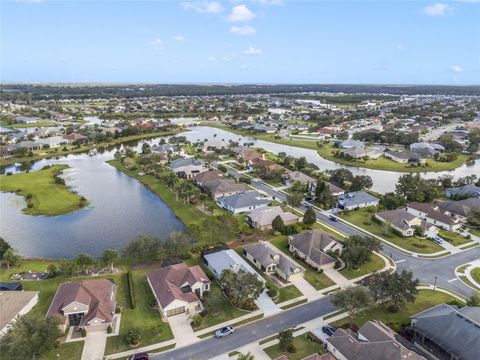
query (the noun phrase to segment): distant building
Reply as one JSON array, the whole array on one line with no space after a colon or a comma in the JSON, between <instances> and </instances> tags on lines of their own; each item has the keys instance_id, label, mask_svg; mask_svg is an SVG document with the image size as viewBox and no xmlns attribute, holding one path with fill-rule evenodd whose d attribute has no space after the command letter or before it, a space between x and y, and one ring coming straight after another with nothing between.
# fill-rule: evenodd
<instances>
[{"instance_id":1,"label":"distant building","mask_svg":"<svg viewBox=\"0 0 480 360\"><path fill-rule=\"evenodd\" d=\"M458 187L448 188L445 193L445 196L451 198L458 199L462 199L474 197L480 197L480 186L478 186L474 184L469 184L462 186Z\"/></svg>"},{"instance_id":2,"label":"distant building","mask_svg":"<svg viewBox=\"0 0 480 360\"><path fill-rule=\"evenodd\" d=\"M352 192L339 196L337 206L342 209L347 210L351 210L379 205L380 199L366 192L362 191L355 191L357 192Z\"/></svg>"},{"instance_id":3,"label":"distant building","mask_svg":"<svg viewBox=\"0 0 480 360\"><path fill-rule=\"evenodd\" d=\"M424 163L427 161L418 154L414 152L395 152L389 151L384 153L384 156L398 163L406 164L409 163Z\"/></svg>"},{"instance_id":4,"label":"distant building","mask_svg":"<svg viewBox=\"0 0 480 360\"><path fill-rule=\"evenodd\" d=\"M16 123L21 124L31 124L40 122L42 119L38 117L30 117L20 116L15 119L15 121Z\"/></svg>"},{"instance_id":5,"label":"distant building","mask_svg":"<svg viewBox=\"0 0 480 360\"><path fill-rule=\"evenodd\" d=\"M445 150L445 149L442 145L431 143L424 142L420 142L418 143L414 143L410 145L410 151L426 157L434 157L435 154L446 151Z\"/></svg>"}]
</instances>

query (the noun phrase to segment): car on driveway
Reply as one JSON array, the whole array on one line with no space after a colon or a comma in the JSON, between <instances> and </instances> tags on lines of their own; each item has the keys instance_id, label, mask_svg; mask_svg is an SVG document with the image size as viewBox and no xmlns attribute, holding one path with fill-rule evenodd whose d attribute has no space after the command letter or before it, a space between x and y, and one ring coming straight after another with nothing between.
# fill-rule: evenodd
<instances>
[{"instance_id":1,"label":"car on driveway","mask_svg":"<svg viewBox=\"0 0 480 360\"><path fill-rule=\"evenodd\" d=\"M149 355L147 353L143 352L144 353L138 353L133 355L128 358L128 360L149 360Z\"/></svg>"},{"instance_id":2,"label":"car on driveway","mask_svg":"<svg viewBox=\"0 0 480 360\"><path fill-rule=\"evenodd\" d=\"M338 219L337 218L333 216L329 216L329 220L334 222L338 222Z\"/></svg>"},{"instance_id":3,"label":"car on driveway","mask_svg":"<svg viewBox=\"0 0 480 360\"><path fill-rule=\"evenodd\" d=\"M336 330L337 329L331 326L325 325L326 326L322 326L322 332L329 336L333 336L334 332L335 333Z\"/></svg>"},{"instance_id":4,"label":"car on driveway","mask_svg":"<svg viewBox=\"0 0 480 360\"><path fill-rule=\"evenodd\" d=\"M215 337L218 338L224 337L234 333L234 328L231 326L227 326L225 327L220 329L215 332Z\"/></svg>"},{"instance_id":5,"label":"car on driveway","mask_svg":"<svg viewBox=\"0 0 480 360\"><path fill-rule=\"evenodd\" d=\"M439 244L443 243L443 239L441 237L437 236L433 236L432 239L435 242Z\"/></svg>"}]
</instances>

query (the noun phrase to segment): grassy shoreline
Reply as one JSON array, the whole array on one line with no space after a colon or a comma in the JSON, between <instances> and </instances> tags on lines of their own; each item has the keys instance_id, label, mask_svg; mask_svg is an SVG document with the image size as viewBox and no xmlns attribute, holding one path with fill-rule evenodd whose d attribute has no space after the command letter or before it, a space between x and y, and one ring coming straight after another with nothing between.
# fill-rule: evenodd
<instances>
[{"instance_id":1,"label":"grassy shoreline","mask_svg":"<svg viewBox=\"0 0 480 360\"><path fill-rule=\"evenodd\" d=\"M66 151L61 150L56 152L46 153L45 150L38 150L33 156L15 157L15 156L0 158L0 166L9 165L15 163L20 163L29 161L33 161L72 154L86 152L94 148L101 146L109 146L133 141L149 139L162 136L174 135L181 132L190 131L187 129L178 129L180 130L165 131L136 135L118 138L108 142L83 146L76 148L71 148Z\"/></svg>"},{"instance_id":2,"label":"grassy shoreline","mask_svg":"<svg viewBox=\"0 0 480 360\"><path fill-rule=\"evenodd\" d=\"M371 159L366 161L358 160L349 160L335 157L332 152L333 148L330 144L319 148L316 141L288 138L276 139L274 134L254 134L244 131L235 130L223 125L205 122L202 125L229 131L236 134L283 145L298 147L317 151L320 156L326 160L352 167L366 168L374 170L415 173L420 172L437 172L453 170L463 165L470 158L464 154L460 154L456 160L452 162L445 163L432 160L427 160L427 167L413 168L408 168L403 164L397 163L393 160L382 157L378 159Z\"/></svg>"},{"instance_id":3,"label":"grassy shoreline","mask_svg":"<svg viewBox=\"0 0 480 360\"><path fill-rule=\"evenodd\" d=\"M72 191L64 184L55 182L57 174L70 167L67 165L55 165L44 169L27 173L16 174L8 176L2 176L0 183L0 191L5 192L13 192L24 197L27 203L27 207L21 210L26 214L52 216L66 214L84 208L88 203L84 198Z\"/></svg>"}]
</instances>

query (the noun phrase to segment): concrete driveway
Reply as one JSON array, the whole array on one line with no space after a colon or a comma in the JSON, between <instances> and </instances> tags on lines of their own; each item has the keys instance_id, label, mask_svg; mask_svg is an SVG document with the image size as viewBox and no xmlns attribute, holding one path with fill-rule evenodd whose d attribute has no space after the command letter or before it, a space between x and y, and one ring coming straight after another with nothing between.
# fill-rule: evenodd
<instances>
[{"instance_id":1,"label":"concrete driveway","mask_svg":"<svg viewBox=\"0 0 480 360\"><path fill-rule=\"evenodd\" d=\"M106 331L99 331L97 332L89 332L85 338L84 346L82 351L81 360L102 360L104 357L106 343L107 335Z\"/></svg>"},{"instance_id":2,"label":"concrete driveway","mask_svg":"<svg viewBox=\"0 0 480 360\"><path fill-rule=\"evenodd\" d=\"M195 335L193 330L190 324L191 320L190 321L189 316L184 313L169 317L168 320L170 326L176 341L176 348L194 343L194 342L198 341L198 337Z\"/></svg>"},{"instance_id":3,"label":"concrete driveway","mask_svg":"<svg viewBox=\"0 0 480 360\"><path fill-rule=\"evenodd\" d=\"M277 313L282 311L271 299L266 290L264 290L260 295L258 299L254 302L263 313L264 313L264 317L270 316Z\"/></svg>"},{"instance_id":4,"label":"concrete driveway","mask_svg":"<svg viewBox=\"0 0 480 360\"><path fill-rule=\"evenodd\" d=\"M291 283L299 289L308 300L309 301L314 300L320 297L320 295L316 289L309 283L303 278L297 278L299 279L291 280Z\"/></svg>"}]
</instances>

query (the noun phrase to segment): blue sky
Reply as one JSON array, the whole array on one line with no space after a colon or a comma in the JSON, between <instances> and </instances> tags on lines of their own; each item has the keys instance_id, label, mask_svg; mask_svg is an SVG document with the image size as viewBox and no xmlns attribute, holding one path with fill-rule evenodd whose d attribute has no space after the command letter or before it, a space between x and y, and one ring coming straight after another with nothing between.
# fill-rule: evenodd
<instances>
[{"instance_id":1,"label":"blue sky","mask_svg":"<svg viewBox=\"0 0 480 360\"><path fill-rule=\"evenodd\" d=\"M480 84L480 2L473 0L436 2L410 1L304 1L267 0L245 1L72 1L26 0L8 1L0 0L1 40L0 58L1 82L128 82L167 83L379 83L432 84Z\"/></svg>"}]
</instances>

